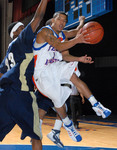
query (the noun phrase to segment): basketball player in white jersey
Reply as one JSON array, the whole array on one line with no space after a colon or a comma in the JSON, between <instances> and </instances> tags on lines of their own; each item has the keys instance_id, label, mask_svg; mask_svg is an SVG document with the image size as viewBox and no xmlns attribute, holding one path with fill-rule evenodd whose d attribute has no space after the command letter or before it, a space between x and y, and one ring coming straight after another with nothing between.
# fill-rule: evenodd
<instances>
[{"instance_id":1,"label":"basketball player in white jersey","mask_svg":"<svg viewBox=\"0 0 117 150\"><path fill-rule=\"evenodd\" d=\"M39 91L51 99L58 113L62 119L64 126L72 140L78 142L82 140L82 138L78 132L75 129L72 122L71 121L68 117L66 113L64 104L67 99L72 91L69 87L65 87L61 86L61 84L66 83L70 84L72 82L76 87L81 94L87 98L92 105L92 107L98 116L102 116L104 118L108 117L111 113L112 112L108 109L102 106L95 98L92 93L84 82L79 79L75 73L75 69L78 63L78 61L81 62L92 63L92 61L90 57L85 56L81 57L77 57L71 56L69 55L68 51L65 51L73 46L78 43L86 43L84 33L85 35L85 31L78 33L74 39L65 42L67 35L64 31L63 33L62 31L65 26L67 17L65 13L61 12L59 12L54 14L52 21L52 25L51 26L43 27L38 33L35 39L34 40L33 48L34 52L35 64L34 78L33 78L36 86ZM69 63L65 62L66 61L70 62Z\"/></svg>"},{"instance_id":2,"label":"basketball player in white jersey","mask_svg":"<svg viewBox=\"0 0 117 150\"><path fill-rule=\"evenodd\" d=\"M42 123L45 116L48 111L48 109L51 107L55 112L56 110L55 111L54 106L51 100L46 97L45 97L38 92L36 92L37 98L38 96L37 100L39 109L40 118L40 122ZM60 139L60 134L61 130L60 132L62 125L62 121L58 114L57 115L57 120L56 118L54 126L53 128L49 134L47 134L47 137L55 144L59 147L63 148L64 146ZM76 29L69 30L69 33L67 35L68 37L72 35L73 36L74 36L76 31L76 33L83 27L85 18L84 16L80 16L79 19L79 24ZM52 20L51 22L52 19L49 19L46 23L45 25L50 25L52 24ZM80 74L79 70L77 68L77 73L78 71L77 75L79 76ZM70 86L72 88L72 92L73 90L72 86L73 88L73 86L68 85L66 86ZM66 113L67 111L68 109L66 104L66 106ZM67 85L65 84L61 86L65 86ZM81 98L84 100L84 97Z\"/></svg>"}]
</instances>

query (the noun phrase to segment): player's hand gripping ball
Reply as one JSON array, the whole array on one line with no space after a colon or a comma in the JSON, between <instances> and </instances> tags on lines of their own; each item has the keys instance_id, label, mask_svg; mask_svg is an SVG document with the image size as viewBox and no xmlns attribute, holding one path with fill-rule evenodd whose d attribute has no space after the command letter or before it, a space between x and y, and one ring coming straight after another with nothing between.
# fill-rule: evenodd
<instances>
[{"instance_id":1,"label":"player's hand gripping ball","mask_svg":"<svg viewBox=\"0 0 117 150\"><path fill-rule=\"evenodd\" d=\"M82 31L86 30L87 32L86 31L84 37L86 40L84 41L89 42L89 44L96 44L100 42L103 38L104 34L104 30L102 26L102 25L97 22L93 21L87 23L83 26Z\"/></svg>"}]
</instances>

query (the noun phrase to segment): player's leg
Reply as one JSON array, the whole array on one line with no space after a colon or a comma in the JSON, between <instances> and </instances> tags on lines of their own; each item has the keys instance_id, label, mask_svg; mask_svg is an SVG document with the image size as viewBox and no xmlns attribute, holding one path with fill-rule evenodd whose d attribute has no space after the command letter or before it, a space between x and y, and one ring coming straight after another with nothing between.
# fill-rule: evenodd
<instances>
[{"instance_id":1,"label":"player's leg","mask_svg":"<svg viewBox=\"0 0 117 150\"><path fill-rule=\"evenodd\" d=\"M54 106L51 100L48 98L44 96L38 91L36 91L35 95L36 95L38 107L39 109L39 114L40 124L40 128L41 130L42 123L45 116L49 109L49 108L54 107Z\"/></svg>"},{"instance_id":2,"label":"player's leg","mask_svg":"<svg viewBox=\"0 0 117 150\"><path fill-rule=\"evenodd\" d=\"M39 108L39 116L40 120L43 120L47 112L48 111L46 111L43 109Z\"/></svg>"},{"instance_id":3,"label":"player's leg","mask_svg":"<svg viewBox=\"0 0 117 150\"><path fill-rule=\"evenodd\" d=\"M78 105L79 101L78 96L72 95L70 97L70 102L71 114L73 123L76 129L77 128L79 127L79 122L77 120L77 115L79 115L79 109L78 111L79 107Z\"/></svg>"},{"instance_id":4,"label":"player's leg","mask_svg":"<svg viewBox=\"0 0 117 150\"><path fill-rule=\"evenodd\" d=\"M40 127L41 132L42 130L42 126L43 120L47 112L48 111L42 110L44 109L39 108L39 115Z\"/></svg>"},{"instance_id":5,"label":"player's leg","mask_svg":"<svg viewBox=\"0 0 117 150\"><path fill-rule=\"evenodd\" d=\"M55 144L59 147L62 148L65 146L63 144L60 140L60 133L61 131L60 130L62 126L62 122L59 116L60 115L57 115L57 119L55 121L54 127L51 131L51 132L47 134L47 137Z\"/></svg>"},{"instance_id":6,"label":"player's leg","mask_svg":"<svg viewBox=\"0 0 117 150\"><path fill-rule=\"evenodd\" d=\"M58 146L58 147L63 148L64 146L60 139L60 134L61 130L60 132L62 126L62 122L63 123L59 115L58 114L57 112L55 123L53 128L50 133L47 134L47 136L52 142ZM67 111L67 104L66 106L66 113ZM52 109L56 112L55 108Z\"/></svg>"},{"instance_id":7,"label":"player's leg","mask_svg":"<svg viewBox=\"0 0 117 150\"><path fill-rule=\"evenodd\" d=\"M71 78L71 82L76 86L80 94L81 92L84 96L84 97L88 99L92 106L92 108L96 113L98 116L102 116L102 118L106 118L111 114L111 110L108 109L104 107L101 103L97 101L95 97L94 97L92 93L86 84L87 83L85 83L76 76L76 74L73 74Z\"/></svg>"},{"instance_id":8,"label":"player's leg","mask_svg":"<svg viewBox=\"0 0 117 150\"><path fill-rule=\"evenodd\" d=\"M52 109L54 106L54 105L50 99L44 96L38 91L35 93L37 97L37 101L39 109L39 116L41 124L42 124L42 122L45 116L48 111L48 110L51 106ZM62 141L61 143L59 136L60 134L60 129L62 125L62 121L61 120L59 116L58 119L56 119L54 127L51 132L46 136L59 147L63 147ZM54 111L56 111L55 108Z\"/></svg>"},{"instance_id":9,"label":"player's leg","mask_svg":"<svg viewBox=\"0 0 117 150\"><path fill-rule=\"evenodd\" d=\"M15 123L21 128L22 132L21 138L22 140L26 138L25 137L29 136L32 140L33 138L33 150L40 150L38 149L42 150L42 143L41 145L42 133L40 128L39 119L38 106L36 101L36 97L33 92L22 92L17 90L17 92L13 90L12 93L11 101L8 102L8 106L9 112Z\"/></svg>"},{"instance_id":10,"label":"player's leg","mask_svg":"<svg viewBox=\"0 0 117 150\"><path fill-rule=\"evenodd\" d=\"M63 122L63 125L65 129L66 129L68 133L70 138L74 141L79 142L83 139L82 138L78 132L75 128L72 121L71 121L67 115L65 108L65 105L61 106L63 107L57 108L56 109Z\"/></svg>"},{"instance_id":11,"label":"player's leg","mask_svg":"<svg viewBox=\"0 0 117 150\"><path fill-rule=\"evenodd\" d=\"M32 150L42 150L42 144L41 140L32 139Z\"/></svg>"}]
</instances>

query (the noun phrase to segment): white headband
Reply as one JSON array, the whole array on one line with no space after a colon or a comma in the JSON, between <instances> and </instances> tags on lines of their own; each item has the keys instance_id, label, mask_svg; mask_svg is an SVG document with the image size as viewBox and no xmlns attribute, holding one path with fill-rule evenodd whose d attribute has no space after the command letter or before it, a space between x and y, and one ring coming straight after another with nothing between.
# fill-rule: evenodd
<instances>
[{"instance_id":1,"label":"white headband","mask_svg":"<svg viewBox=\"0 0 117 150\"><path fill-rule=\"evenodd\" d=\"M15 32L22 24L24 27L24 24L20 22L18 22L12 29L10 33L10 36L13 40L13 32Z\"/></svg>"}]
</instances>

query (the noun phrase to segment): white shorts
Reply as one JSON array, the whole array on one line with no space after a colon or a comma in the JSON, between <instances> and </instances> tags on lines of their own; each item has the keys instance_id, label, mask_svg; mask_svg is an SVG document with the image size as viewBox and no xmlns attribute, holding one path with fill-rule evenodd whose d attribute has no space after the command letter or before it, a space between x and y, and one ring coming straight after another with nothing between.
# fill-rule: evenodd
<instances>
[{"instance_id":1,"label":"white shorts","mask_svg":"<svg viewBox=\"0 0 117 150\"><path fill-rule=\"evenodd\" d=\"M35 83L39 91L46 96L51 99L54 104L55 107L58 108L62 107L63 105L70 95L72 91L73 90L66 86L61 86L62 83L66 83L71 84L71 83L70 79L76 68L78 64L78 62L70 62L68 63L64 61L60 61L62 62L58 62L50 64L44 67L40 68L39 69L38 71L34 71L34 77Z\"/></svg>"}]
</instances>

